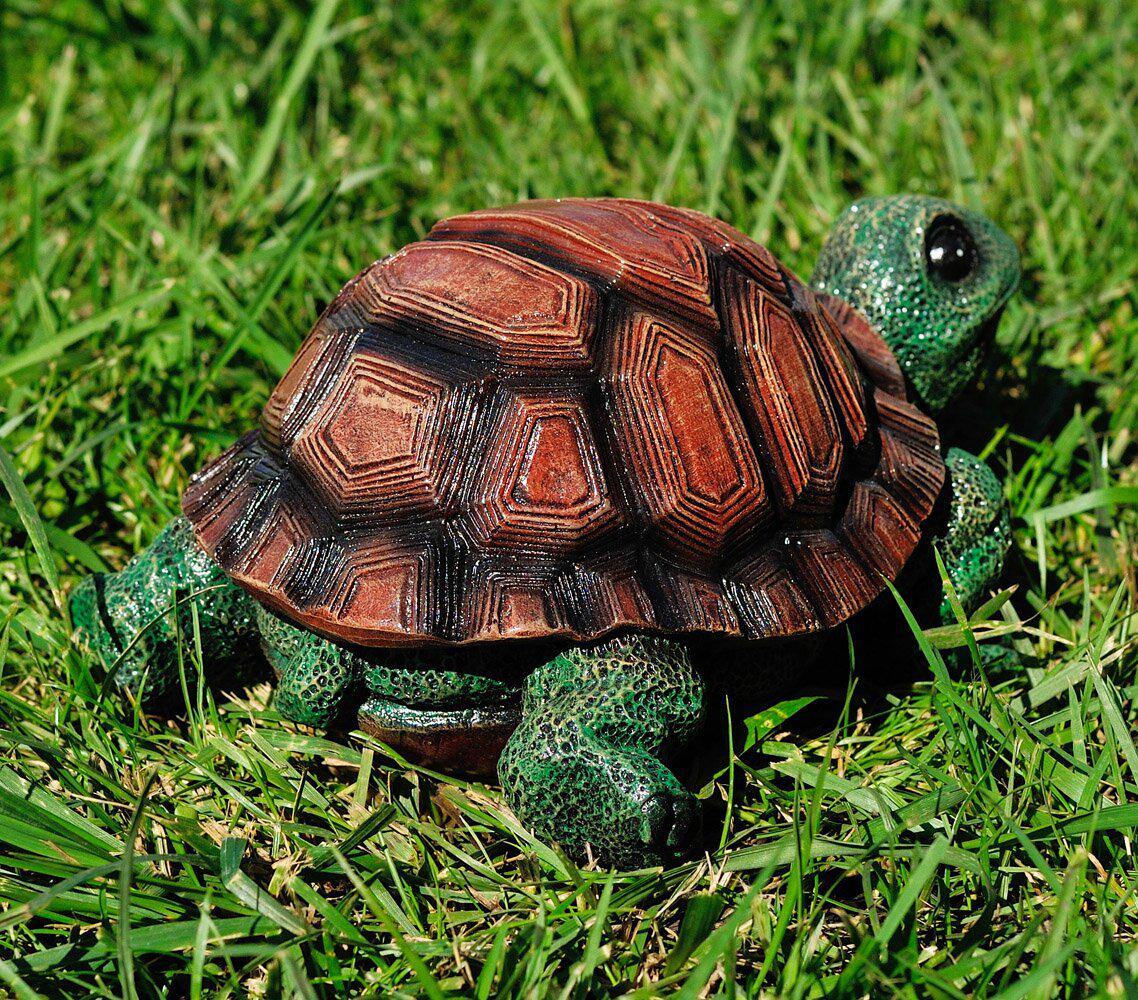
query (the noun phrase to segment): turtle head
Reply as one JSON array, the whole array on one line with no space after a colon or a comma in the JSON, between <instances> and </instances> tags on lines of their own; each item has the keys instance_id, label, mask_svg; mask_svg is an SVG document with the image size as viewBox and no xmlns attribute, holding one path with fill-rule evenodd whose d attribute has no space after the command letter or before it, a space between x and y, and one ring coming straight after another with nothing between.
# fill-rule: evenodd
<instances>
[{"instance_id":1,"label":"turtle head","mask_svg":"<svg viewBox=\"0 0 1138 1000\"><path fill-rule=\"evenodd\" d=\"M811 281L817 289L836 295L858 309L887 342L923 404L936 414L975 377L994 338L1001 312L1018 283L1020 269L1018 252L1011 238L982 214L933 197L905 195L861 200L850 207L836 223L821 252Z\"/></svg>"}]
</instances>

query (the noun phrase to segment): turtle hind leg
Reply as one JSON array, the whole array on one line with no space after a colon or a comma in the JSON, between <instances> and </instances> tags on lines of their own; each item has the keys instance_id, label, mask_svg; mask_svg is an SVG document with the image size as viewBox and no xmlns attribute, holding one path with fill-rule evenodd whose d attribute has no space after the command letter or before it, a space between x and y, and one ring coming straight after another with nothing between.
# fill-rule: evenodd
<instances>
[{"instance_id":1,"label":"turtle hind leg","mask_svg":"<svg viewBox=\"0 0 1138 1000\"><path fill-rule=\"evenodd\" d=\"M191 684L197 675L194 660L195 611L209 684L222 687L247 683L263 671L252 601L195 542L191 526L184 517L174 518L150 546L134 557L121 572L88 576L73 591L69 604L78 639L109 669L114 669L114 682L140 699L147 710L173 710L180 706L182 674Z\"/></svg>"},{"instance_id":2,"label":"turtle hind leg","mask_svg":"<svg viewBox=\"0 0 1138 1000\"><path fill-rule=\"evenodd\" d=\"M585 856L587 845L606 863L634 866L664 862L686 846L698 819L695 799L662 761L698 732L704 717L705 689L683 646L666 639L634 635L587 647L574 647L548 661L526 678L521 721L499 760L499 776L509 802L520 818L543 835L558 840L572 855Z\"/></svg>"}]
</instances>

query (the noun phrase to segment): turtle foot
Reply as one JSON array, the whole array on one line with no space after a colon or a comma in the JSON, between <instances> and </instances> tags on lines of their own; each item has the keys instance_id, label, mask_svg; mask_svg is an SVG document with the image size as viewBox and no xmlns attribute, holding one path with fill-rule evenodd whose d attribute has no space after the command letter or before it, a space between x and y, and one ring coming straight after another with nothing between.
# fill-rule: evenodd
<instances>
[{"instance_id":1,"label":"turtle foot","mask_svg":"<svg viewBox=\"0 0 1138 1000\"><path fill-rule=\"evenodd\" d=\"M547 731L539 735L540 745L532 737L536 734L519 731L506 747L499 762L499 776L507 797L520 819L540 835L557 841L574 857L585 858L591 855L604 864L622 867L645 867L674 861L689 844L699 825L698 803L666 766L643 750L599 744L569 746Z\"/></svg>"},{"instance_id":2,"label":"turtle foot","mask_svg":"<svg viewBox=\"0 0 1138 1000\"><path fill-rule=\"evenodd\" d=\"M631 635L565 651L527 677L522 721L506 746L499 763L499 776L509 801L521 819L544 836L558 841L575 857L593 856L605 863L629 868L670 862L687 847L699 822L696 802L664 762L699 730L704 717L704 687L684 645L657 637Z\"/></svg>"}]
</instances>

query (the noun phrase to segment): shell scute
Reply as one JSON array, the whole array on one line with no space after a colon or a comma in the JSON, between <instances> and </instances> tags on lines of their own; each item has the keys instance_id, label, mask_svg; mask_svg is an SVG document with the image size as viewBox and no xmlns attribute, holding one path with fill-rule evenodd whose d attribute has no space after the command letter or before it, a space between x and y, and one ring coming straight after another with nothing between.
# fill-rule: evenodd
<instances>
[{"instance_id":1,"label":"shell scute","mask_svg":"<svg viewBox=\"0 0 1138 1000\"><path fill-rule=\"evenodd\" d=\"M699 238L709 250L720 256L742 273L776 295L783 296L787 293L783 269L772 253L765 247L721 221L693 210L638 201L643 210L686 229Z\"/></svg>"},{"instance_id":2,"label":"shell scute","mask_svg":"<svg viewBox=\"0 0 1138 1000\"><path fill-rule=\"evenodd\" d=\"M849 501L837 528L837 533L845 545L854 552L868 569L892 581L896 578L920 537L919 526L915 524L903 505L880 485L873 482L859 481L854 484Z\"/></svg>"},{"instance_id":3,"label":"shell scute","mask_svg":"<svg viewBox=\"0 0 1138 1000\"><path fill-rule=\"evenodd\" d=\"M474 538L491 548L518 548L553 554L574 553L620 522L619 512L605 479L592 429L581 400L570 393L528 390L509 393L490 439L489 459L476 476L470 519Z\"/></svg>"},{"instance_id":4,"label":"shell scute","mask_svg":"<svg viewBox=\"0 0 1138 1000\"><path fill-rule=\"evenodd\" d=\"M665 630L739 634L741 625L738 612L730 599L723 580L715 576L689 569L661 556L650 554L643 560L642 569L652 596L656 620Z\"/></svg>"},{"instance_id":5,"label":"shell scute","mask_svg":"<svg viewBox=\"0 0 1138 1000\"><path fill-rule=\"evenodd\" d=\"M631 313L614 330L600 376L612 422L616 450L626 459L631 488L661 543L681 558L696 563L723 552L731 540L759 526L771 513L759 464L714 352L676 327L644 313Z\"/></svg>"},{"instance_id":6,"label":"shell scute","mask_svg":"<svg viewBox=\"0 0 1138 1000\"><path fill-rule=\"evenodd\" d=\"M835 410L842 423L848 443L855 452L862 452L870 427L870 418L867 413L868 403L865 382L850 350L844 341L833 319L808 289L802 288L808 297L805 303L806 309L799 312L799 318L803 325L805 337L812 349L831 392Z\"/></svg>"},{"instance_id":7,"label":"shell scute","mask_svg":"<svg viewBox=\"0 0 1138 1000\"><path fill-rule=\"evenodd\" d=\"M614 547L609 551L601 550L596 557L572 564L562 576L562 585L579 623L587 627L596 626L601 633L627 627L654 628L657 622L650 595L641 575L635 548L630 546Z\"/></svg>"},{"instance_id":8,"label":"shell scute","mask_svg":"<svg viewBox=\"0 0 1138 1000\"><path fill-rule=\"evenodd\" d=\"M902 398L906 397L905 381L899 364L887 345L859 312L843 300L827 293L815 293L818 301L840 329L846 345L855 356L874 384L889 394Z\"/></svg>"},{"instance_id":9,"label":"shell scute","mask_svg":"<svg viewBox=\"0 0 1138 1000\"><path fill-rule=\"evenodd\" d=\"M597 281L657 310L662 306L702 324L716 325L708 278L709 264L703 244L685 227L671 223L636 203L612 199L568 199L561 201L534 201L503 209L485 210L446 220L433 227L430 238L440 241L480 235L519 252L533 254Z\"/></svg>"},{"instance_id":10,"label":"shell scute","mask_svg":"<svg viewBox=\"0 0 1138 1000\"><path fill-rule=\"evenodd\" d=\"M910 402L878 389L873 393L879 424L880 458L873 477L909 510L930 511L943 485L944 468L936 426Z\"/></svg>"},{"instance_id":11,"label":"shell scute","mask_svg":"<svg viewBox=\"0 0 1138 1000\"><path fill-rule=\"evenodd\" d=\"M789 308L745 276L730 274L726 282L727 339L746 391L742 395L751 430L764 453L772 491L783 517L793 518L796 523L821 523L833 508L846 453L831 397L817 390L823 375L803 327Z\"/></svg>"},{"instance_id":12,"label":"shell scute","mask_svg":"<svg viewBox=\"0 0 1138 1000\"><path fill-rule=\"evenodd\" d=\"M781 541L775 541L751 553L728 573L729 591L735 605L739 609L747 634L762 638L815 631L822 627L821 619L810 598L790 570L781 549L790 539L785 538Z\"/></svg>"},{"instance_id":13,"label":"shell scute","mask_svg":"<svg viewBox=\"0 0 1138 1000\"><path fill-rule=\"evenodd\" d=\"M516 561L492 557L476 559L468 575L463 617L469 630L485 640L524 638L562 634L571 630L565 603L558 595L559 572L557 566L537 561L519 565Z\"/></svg>"},{"instance_id":14,"label":"shell scute","mask_svg":"<svg viewBox=\"0 0 1138 1000\"><path fill-rule=\"evenodd\" d=\"M832 627L842 623L863 606L865 593L876 590L880 584L873 578L854 552L829 530L819 529L792 535L785 547L785 555L794 577L809 596L812 605L819 613L823 627Z\"/></svg>"},{"instance_id":15,"label":"shell scute","mask_svg":"<svg viewBox=\"0 0 1138 1000\"><path fill-rule=\"evenodd\" d=\"M531 367L585 368L589 365L598 309L597 294L587 282L542 263L524 258L504 248L466 242L424 242L409 245L372 271L355 291L355 299L363 304L370 321L412 325L461 347L484 352L504 364Z\"/></svg>"},{"instance_id":16,"label":"shell scute","mask_svg":"<svg viewBox=\"0 0 1138 1000\"><path fill-rule=\"evenodd\" d=\"M353 548L345 561L341 572L331 589L334 596L328 603L330 619L324 628L334 629L346 638L359 634L367 635L380 631L396 638L410 634L420 634L430 628L435 615L435 576L431 549L428 545L406 546L387 539L375 539L369 544Z\"/></svg>"},{"instance_id":17,"label":"shell scute","mask_svg":"<svg viewBox=\"0 0 1138 1000\"><path fill-rule=\"evenodd\" d=\"M478 427L479 397L476 386L462 379L455 382L424 364L407 361L384 351L382 344L361 344L342 365L339 376L291 444L288 462L298 475L308 481L326 501L339 527L372 525L415 514L427 514L448 509L458 490L460 477L456 472Z\"/></svg>"}]
</instances>

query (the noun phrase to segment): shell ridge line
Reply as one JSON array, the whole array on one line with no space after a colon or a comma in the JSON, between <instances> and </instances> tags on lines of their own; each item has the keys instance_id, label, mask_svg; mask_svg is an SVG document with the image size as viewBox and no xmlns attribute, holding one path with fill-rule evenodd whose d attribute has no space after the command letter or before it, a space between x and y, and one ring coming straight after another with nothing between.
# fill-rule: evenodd
<instances>
[{"instance_id":1,"label":"shell ridge line","mask_svg":"<svg viewBox=\"0 0 1138 1000\"><path fill-rule=\"evenodd\" d=\"M922 458L933 467L935 484L927 504L915 505L908 503L900 491L906 482L910 489L925 492L915 480L912 472L897 477L900 481L891 484L884 473L887 457L885 443L883 439L877 464L861 481L881 489L903 515L915 525L918 540L909 553L909 557L919 543L924 529L936 506L937 500L943 490L946 477L936 424L922 414L925 423L931 427L936 440L935 447L930 447L920 439L914 440L903 429L896 426L897 413L902 407L911 408L913 404L885 388L876 386L870 398L876 413L881 403L887 404L886 415L878 415L877 432L882 439L887 434L895 443L894 447L903 452L912 452L917 459Z\"/></svg>"},{"instance_id":2,"label":"shell ridge line","mask_svg":"<svg viewBox=\"0 0 1138 1000\"><path fill-rule=\"evenodd\" d=\"M438 313L454 321L456 325L465 325L472 320L472 304L459 297L446 298L429 290L419 289L412 295L401 288L390 292L397 301L417 301L425 299L433 304ZM452 247L467 249L498 263L507 263L511 267L516 267L528 274L540 278L545 267L535 267L539 263L509 249L484 242L455 240L445 244ZM564 308L557 312L550 308L519 309L506 317L507 321L530 324L533 330L514 330L516 336L523 337L549 333L556 322L564 317ZM569 294L577 294L578 289L574 287L569 290Z\"/></svg>"},{"instance_id":3,"label":"shell ridge line","mask_svg":"<svg viewBox=\"0 0 1138 1000\"><path fill-rule=\"evenodd\" d=\"M587 254L591 250L591 259L598 267L606 261L616 262L618 271L623 260L587 234L554 218L505 210L485 210L440 221L428 234L427 240L445 243L469 241L514 253L521 257L579 277L592 280L606 289L612 289L616 279L592 274L583 267L579 269L550 243L533 233L533 227L544 224L552 231L563 234L568 240L583 244ZM507 229L495 224L467 229L474 222L491 216L498 222L511 222L530 230ZM463 223L462 227L449 228L458 221ZM580 257L582 247L577 247L577 252Z\"/></svg>"},{"instance_id":4,"label":"shell ridge line","mask_svg":"<svg viewBox=\"0 0 1138 1000\"><path fill-rule=\"evenodd\" d=\"M253 481L253 495L216 543L213 556L218 563L235 569L242 566L249 560L251 551L257 547L259 541L267 526L277 515L282 487L279 478L265 479L256 476L255 469L251 469L246 481Z\"/></svg>"},{"instance_id":5,"label":"shell ridge line","mask_svg":"<svg viewBox=\"0 0 1138 1000\"><path fill-rule=\"evenodd\" d=\"M743 450L749 450L750 454L727 455L737 477L735 486L726 494L708 496L699 492L690 481L691 471L685 461L680 457L677 472L694 513L699 512L704 519L716 508L734 522L724 536L724 550L720 565L725 561L729 550L737 545L747 521L762 522L767 494L759 456L755 453L730 380L723 365L723 354L717 347L724 341L720 329L715 343L709 344L702 338L692 338L693 354L682 351L674 344L663 342L656 354L657 371L664 362L664 351L688 359L704 354L711 364L708 368L699 367L695 373L707 394L699 401L703 412L723 430L723 443L730 446L729 438L735 438ZM697 547L707 539L714 539L714 532L704 533L699 523L679 525ZM672 402L662 386L659 393L666 411ZM748 515L745 510L751 502L757 502L758 509ZM749 489L747 480L754 474L754 483ZM686 337L686 331L681 328L677 331ZM709 295L715 291L709 284Z\"/></svg>"},{"instance_id":6,"label":"shell ridge line","mask_svg":"<svg viewBox=\"0 0 1138 1000\"><path fill-rule=\"evenodd\" d=\"M633 481L626 470L616 439L617 416L612 387L606 384L606 377L612 381L613 355L620 327L632 321L633 311L614 287L599 291L599 305L596 330L594 334L595 350L593 354L592 384L582 397L586 414L597 430L593 435L599 468L620 519L637 540L637 551L643 551L647 544L649 526ZM586 551L578 555L575 572L578 577L589 572L586 560L590 552ZM601 622L596 621L597 601L592 601L594 618L587 631L596 631ZM643 589L647 589L639 563L636 569L637 581Z\"/></svg>"},{"instance_id":7,"label":"shell ridge line","mask_svg":"<svg viewBox=\"0 0 1138 1000\"><path fill-rule=\"evenodd\" d=\"M871 566L856 546L847 537L853 525L846 525L846 519L858 483L881 488L903 514L908 515L904 502L875 475L880 469L882 459L879 454L878 464L861 478L845 477L847 481L834 511L832 522L832 533L837 542L866 574L874 588L874 598L885 590L885 582L880 572ZM896 395L888 389L874 385L865 370L859 355L849 346L843 337L839 343L851 356L853 375L861 380L865 405L861 407L866 425L866 437L872 436L878 440L879 453L882 424L875 402L877 393L897 399ZM814 342L814 337L806 337L806 341L814 353L819 370L834 392L833 377L825 358L819 357L822 347ZM839 430L852 456L856 449L844 417L838 420ZM867 533L869 526L858 521L858 527ZM820 312L826 308L822 301L817 301L817 308ZM815 336L825 336L828 331L819 328ZM825 324L825 317L819 317L818 324ZM839 337L841 328L835 323L835 329ZM927 513L920 521L919 528L927 518ZM908 442L898 441L903 448ZM905 559L913 553L911 548ZM875 391L867 391L872 385Z\"/></svg>"},{"instance_id":8,"label":"shell ridge line","mask_svg":"<svg viewBox=\"0 0 1138 1000\"><path fill-rule=\"evenodd\" d=\"M502 364L502 344L469 337L459 339L454 332L428 316L419 315L406 308L406 297L376 283L360 291L361 303L367 325L363 334L378 337L385 333L388 337L383 346L388 350L402 341L404 351L408 351L412 343L430 351L449 353L453 356L487 364ZM394 260L399 255L393 255L384 262ZM455 321L454 327L464 325Z\"/></svg>"},{"instance_id":9,"label":"shell ridge line","mask_svg":"<svg viewBox=\"0 0 1138 1000\"><path fill-rule=\"evenodd\" d=\"M614 279L602 277L582 266L575 267L571 261L566 261L563 254L558 254L549 243L531 235L523 235L491 226L468 230L460 229L453 230L441 229L436 226L426 237L427 241L443 243L465 241L506 250L522 258L571 275L591 284L599 296L613 289ZM602 262L599 249L595 255L595 263L599 266Z\"/></svg>"},{"instance_id":10,"label":"shell ridge line","mask_svg":"<svg viewBox=\"0 0 1138 1000\"><path fill-rule=\"evenodd\" d=\"M859 412L866 427L865 433L869 432L865 401L866 397L867 377L843 339L838 335L836 325L823 305L815 299L814 304L817 314L816 321L813 325L815 335L806 339L814 353L816 362L836 399L842 401L840 430L852 456L861 442L855 442L848 421L847 412ZM834 364L843 367L844 372L835 371ZM825 340L829 347L822 344L820 340Z\"/></svg>"},{"instance_id":11,"label":"shell ridge line","mask_svg":"<svg viewBox=\"0 0 1138 1000\"><path fill-rule=\"evenodd\" d=\"M601 342L596 356L597 374L597 395L604 405L602 432L597 438L602 464L606 475L611 475L628 507L628 513L643 534L650 532L651 525L637 487L642 487L626 469L627 464L615 436L619 424L627 423L616 403L618 394L628 391L629 377L626 364L620 364L615 351L620 350L621 357L629 357L636 351L631 337L621 337L621 333L635 322L636 311L615 291L606 296L606 306L603 311L606 319ZM644 460L650 463L653 456L642 452ZM633 444L639 451L639 441Z\"/></svg>"},{"instance_id":12,"label":"shell ridge line","mask_svg":"<svg viewBox=\"0 0 1138 1000\"><path fill-rule=\"evenodd\" d=\"M739 294L728 289L733 283L738 290L743 284L755 286L760 298L771 294L728 258L721 257L715 279L713 301L723 331L721 361L727 376L724 380L741 418L741 424L757 458L759 475L767 502L766 524L756 526L753 546L769 553L806 603L809 611L817 619L821 614L803 583L793 571L779 541L784 534L775 496L769 485L768 465L778 459L767 450L764 436L756 432L752 422L751 408L742 404L744 385L741 360L737 357L738 348L731 332L734 328L726 307L727 295ZM754 587L737 579L732 573L723 577L725 593L733 596L738 590L749 589L753 591ZM767 395L767 402L777 404L782 413L782 401ZM752 616L744 610L739 619L745 622ZM764 381L759 391L769 394L769 388Z\"/></svg>"},{"instance_id":13,"label":"shell ridge line","mask_svg":"<svg viewBox=\"0 0 1138 1000\"><path fill-rule=\"evenodd\" d=\"M831 533L837 543L866 574L873 584L875 597L884 590L885 584L878 571L869 565L855 546L848 542L843 524L858 483L872 481L865 478L857 479L849 475L842 475L842 468L848 468L858 446L854 441L844 414L840 412L834 414L836 426L846 448L843 461L836 473L834 505L831 520ZM807 335L802 337L814 359L816 368L834 396L839 396L844 390L833 383L837 375L831 371L831 366L823 355L823 347L815 341L831 334L822 316L803 330ZM852 369L851 376L862 380L862 397L866 399L865 386L866 379L858 360L854 357L849 359ZM871 422L865 406L859 406L866 425L865 436L881 434L879 424ZM799 295L800 311L809 311L810 301ZM825 307L819 302L815 305L819 312Z\"/></svg>"}]
</instances>

